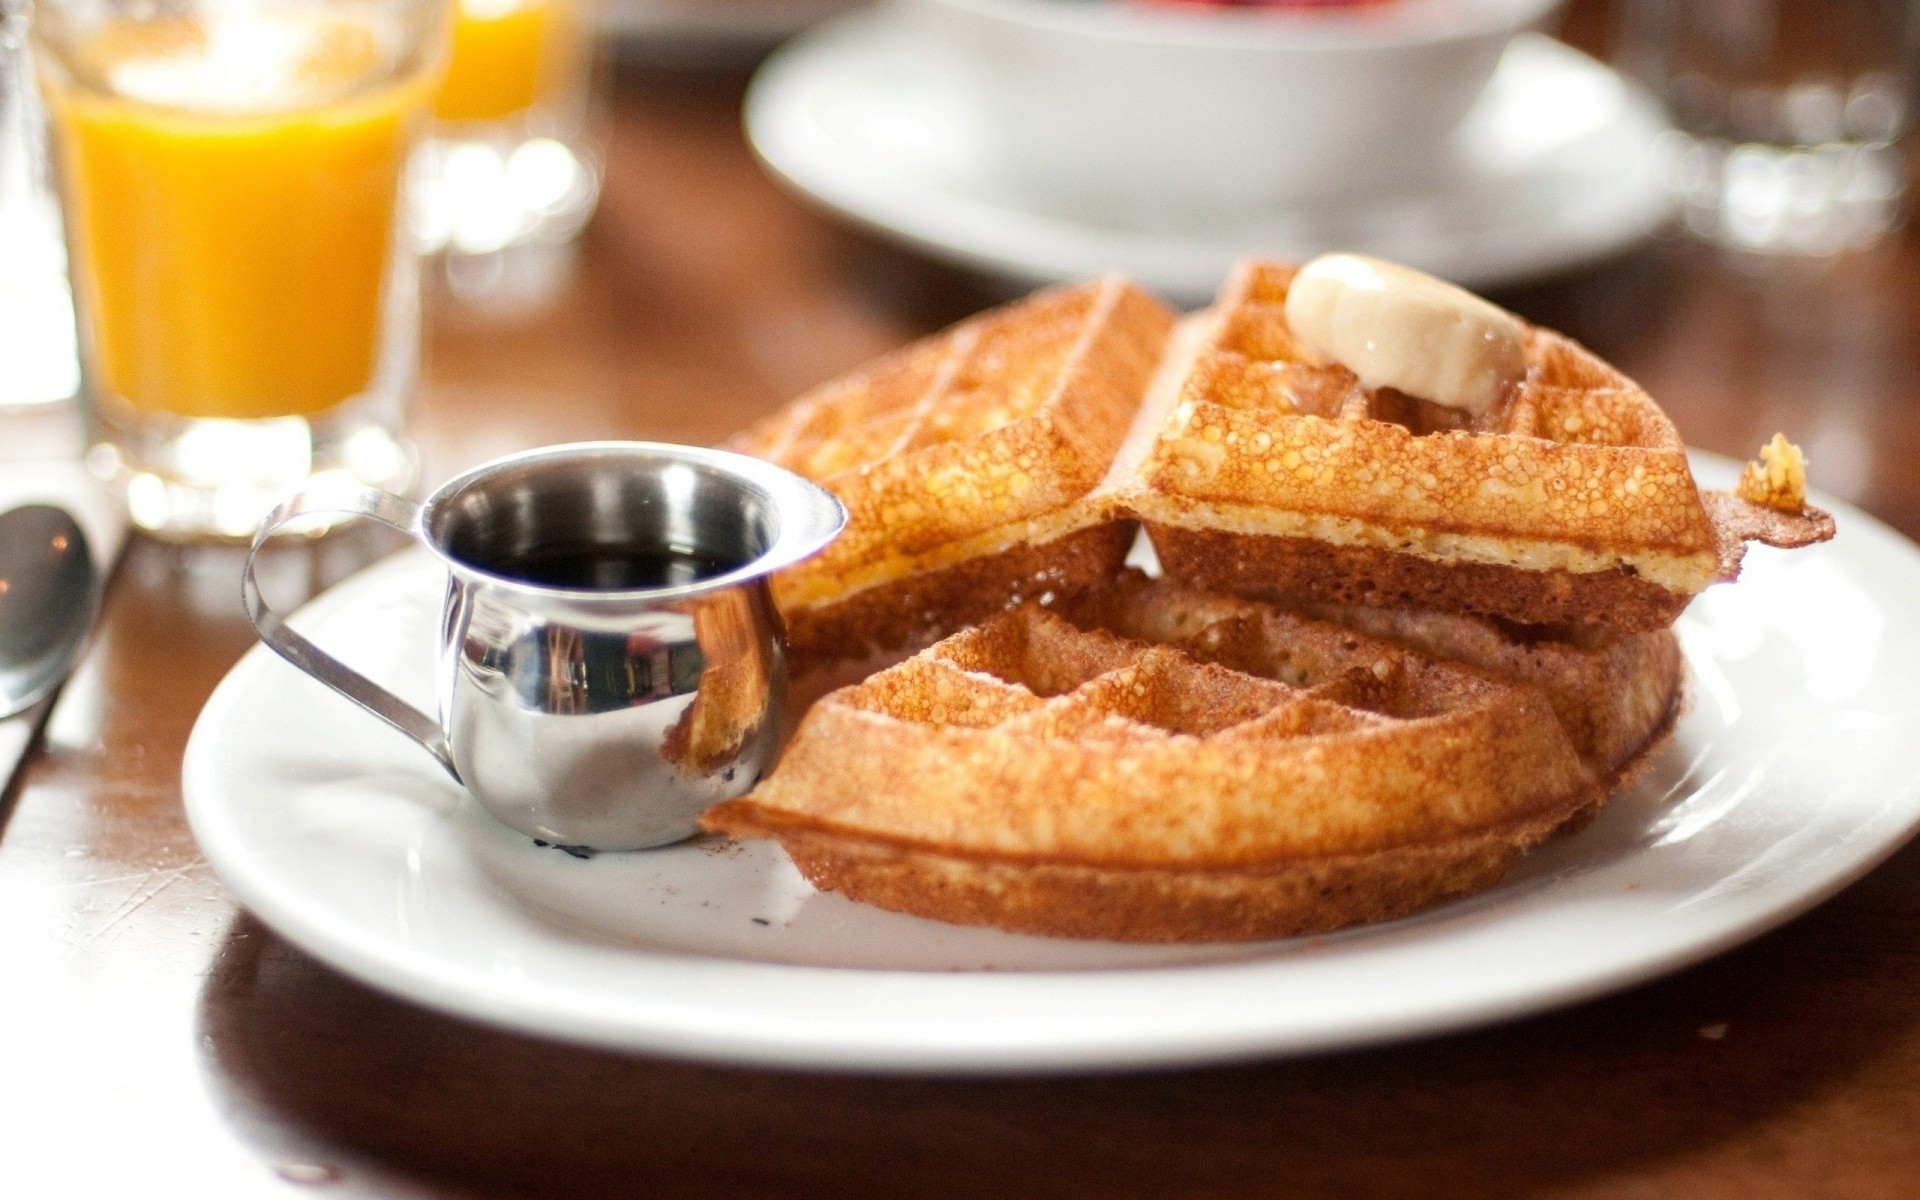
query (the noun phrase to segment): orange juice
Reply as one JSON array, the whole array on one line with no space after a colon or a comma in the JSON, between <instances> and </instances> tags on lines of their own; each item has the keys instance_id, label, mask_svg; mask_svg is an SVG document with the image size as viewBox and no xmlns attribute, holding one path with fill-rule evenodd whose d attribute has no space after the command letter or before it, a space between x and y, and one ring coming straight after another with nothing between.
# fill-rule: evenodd
<instances>
[{"instance_id":1,"label":"orange juice","mask_svg":"<svg viewBox=\"0 0 1920 1200\"><path fill-rule=\"evenodd\" d=\"M348 10L291 3L212 15L104 22L42 67L60 163L75 282L88 334L96 382L136 409L200 418L266 418L318 413L367 390L379 360L385 283L393 254L401 173L433 82L414 61L409 79L392 32Z\"/></svg>"},{"instance_id":2,"label":"orange juice","mask_svg":"<svg viewBox=\"0 0 1920 1200\"><path fill-rule=\"evenodd\" d=\"M510 117L528 110L550 90L565 86L582 56L578 16L569 0L459 0L454 13L452 51L447 73L434 104L434 116L443 121L491 121Z\"/></svg>"}]
</instances>

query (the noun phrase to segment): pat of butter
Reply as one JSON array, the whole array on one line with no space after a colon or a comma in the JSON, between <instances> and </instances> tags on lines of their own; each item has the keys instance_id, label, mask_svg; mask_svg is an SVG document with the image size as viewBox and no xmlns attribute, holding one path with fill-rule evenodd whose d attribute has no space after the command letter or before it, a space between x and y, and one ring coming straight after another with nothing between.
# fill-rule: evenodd
<instances>
[{"instance_id":1,"label":"pat of butter","mask_svg":"<svg viewBox=\"0 0 1920 1200\"><path fill-rule=\"evenodd\" d=\"M1350 369L1367 388L1391 387L1433 403L1478 414L1487 410L1526 373L1523 327L1516 317L1463 289L1399 264L1351 254L1327 254L1310 261L1293 278L1286 301L1286 316L1295 336L1307 349Z\"/></svg>"}]
</instances>

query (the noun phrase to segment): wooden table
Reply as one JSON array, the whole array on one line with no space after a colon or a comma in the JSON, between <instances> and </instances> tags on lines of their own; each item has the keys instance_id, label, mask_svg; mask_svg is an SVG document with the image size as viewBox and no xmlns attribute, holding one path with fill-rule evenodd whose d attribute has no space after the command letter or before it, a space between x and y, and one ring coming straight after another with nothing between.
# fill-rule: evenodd
<instances>
[{"instance_id":1,"label":"wooden table","mask_svg":"<svg viewBox=\"0 0 1920 1200\"><path fill-rule=\"evenodd\" d=\"M1920 851L1912 847L1808 917L1704 965L1613 998L1476 1033L1308 1060L1124 1077L965 1082L853 1078L725 1069L591 1052L482 1028L385 997L324 967L237 910L188 837L179 802L180 755L199 705L253 638L237 606L237 554L135 542L113 586L99 640L0 820L0 1197L273 1196L319 1187L341 1196L1107 1196L1124 1195L1729 1197L1911 1195L1920 1191ZM499 451L586 436L714 440L802 388L992 299L992 285L934 268L833 225L781 193L757 171L738 137L739 78L647 72L620 88L606 197L575 283L550 312L511 326L443 320L417 422L430 481ZM1821 271L1737 268L1677 239L1654 242L1600 268L1500 299L1580 338L1650 386L1694 444L1744 457L1778 427L1809 447L1815 482L1920 535L1920 238ZM348 535L325 543L303 565L316 589L389 545Z\"/></svg>"}]
</instances>

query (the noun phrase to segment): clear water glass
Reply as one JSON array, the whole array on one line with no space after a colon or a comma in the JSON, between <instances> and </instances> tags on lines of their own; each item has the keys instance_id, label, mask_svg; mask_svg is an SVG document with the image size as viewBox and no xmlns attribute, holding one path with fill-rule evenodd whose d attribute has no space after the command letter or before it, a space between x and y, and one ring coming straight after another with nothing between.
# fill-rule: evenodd
<instances>
[{"instance_id":1,"label":"clear water glass","mask_svg":"<svg viewBox=\"0 0 1920 1200\"><path fill-rule=\"evenodd\" d=\"M452 58L435 102L433 132L415 164L413 216L420 247L434 258L454 292L478 300L522 286L538 291L559 251L576 237L595 207L599 190L604 132L598 100L597 11L592 0L454 0Z\"/></svg>"},{"instance_id":2,"label":"clear water glass","mask_svg":"<svg viewBox=\"0 0 1920 1200\"><path fill-rule=\"evenodd\" d=\"M77 351L58 212L47 175L43 114L32 81L31 62L26 48L27 16L25 0L0 0L0 363L0 409L58 403L70 399L78 389Z\"/></svg>"},{"instance_id":3,"label":"clear water glass","mask_svg":"<svg viewBox=\"0 0 1920 1200\"><path fill-rule=\"evenodd\" d=\"M1624 12L1621 64L1661 95L1677 128L1666 149L1669 174L1687 229L1706 240L1744 251L1825 255L1865 248L1897 229L1905 218L1907 170L1899 143L1911 120L1911 94L1920 8L1908 0L1628 0Z\"/></svg>"}]
</instances>

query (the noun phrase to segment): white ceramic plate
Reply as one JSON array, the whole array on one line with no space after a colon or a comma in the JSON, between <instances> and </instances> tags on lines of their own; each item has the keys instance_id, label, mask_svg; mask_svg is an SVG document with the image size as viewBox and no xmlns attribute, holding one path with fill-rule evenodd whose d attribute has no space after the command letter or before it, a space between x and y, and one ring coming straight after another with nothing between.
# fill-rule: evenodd
<instances>
[{"instance_id":1,"label":"white ceramic plate","mask_svg":"<svg viewBox=\"0 0 1920 1200\"><path fill-rule=\"evenodd\" d=\"M1021 937L903 917L812 890L772 845L708 842L580 861L492 823L411 744L256 646L213 693L188 746L183 780L189 818L207 857L243 903L288 938L344 971L404 997L501 1025L592 1044L712 1060L839 1069L992 1072L1206 1062L1349 1046L1482 1024L1600 994L1694 962L1783 922L1856 878L1906 840L1920 818L1920 549L1862 514L1834 504L1841 535L1829 545L1790 554L1755 549L1741 584L1711 589L1679 624L1692 673L1690 709L1647 777L1580 833L1548 843L1493 892L1413 918L1315 938L1239 946L1147 947ZM295 623L376 677L429 704L428 663L442 581L431 560L416 552L377 565L306 606ZM1726 486L1732 465L1703 459L1702 480Z\"/></svg>"},{"instance_id":2,"label":"white ceramic plate","mask_svg":"<svg viewBox=\"0 0 1920 1200\"><path fill-rule=\"evenodd\" d=\"M1035 283L1118 269L1182 304L1197 305L1210 299L1233 262L1254 252L1301 259L1331 248L1362 251L1408 263L1477 289L1546 274L1613 254L1654 231L1672 211L1658 168L1656 143L1666 126L1654 102L1606 66L1537 33L1517 37L1457 140L1451 180L1435 191L1322 210L1280 209L1202 228L1128 229L1034 206L993 175L946 57L884 11L840 17L789 45L766 63L746 99L747 134L764 162L794 188L834 210L950 262Z\"/></svg>"}]
</instances>

